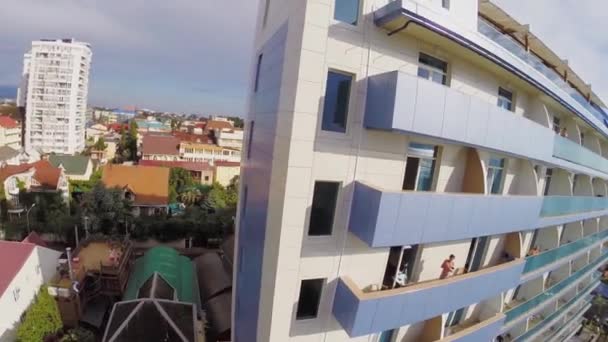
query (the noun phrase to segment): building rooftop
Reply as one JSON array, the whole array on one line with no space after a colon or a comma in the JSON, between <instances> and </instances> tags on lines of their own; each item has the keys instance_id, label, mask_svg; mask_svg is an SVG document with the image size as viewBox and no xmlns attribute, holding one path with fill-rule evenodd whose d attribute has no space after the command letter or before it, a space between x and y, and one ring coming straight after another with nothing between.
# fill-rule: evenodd
<instances>
[{"instance_id":1,"label":"building rooftop","mask_svg":"<svg viewBox=\"0 0 608 342\"><path fill-rule=\"evenodd\" d=\"M8 241L0 241L0 260L2 260L2 265L0 268L0 297L2 296L14 278L18 273L36 246L31 243L16 242Z\"/></svg>"},{"instance_id":2,"label":"building rooftop","mask_svg":"<svg viewBox=\"0 0 608 342\"><path fill-rule=\"evenodd\" d=\"M47 243L35 232L32 232L28 234L28 236L23 240L21 241L24 243L29 243L37 245L43 247L48 247Z\"/></svg>"},{"instance_id":3,"label":"building rooftop","mask_svg":"<svg viewBox=\"0 0 608 342\"><path fill-rule=\"evenodd\" d=\"M167 205L169 192L169 169L161 167L116 165L109 164L104 167L103 172L102 181L107 187L111 188L115 187L128 189L135 194L134 204L138 205Z\"/></svg>"},{"instance_id":4,"label":"building rooftop","mask_svg":"<svg viewBox=\"0 0 608 342\"><path fill-rule=\"evenodd\" d=\"M19 123L11 117L2 115L4 116L0 116L0 126L7 129L10 129L19 127Z\"/></svg>"},{"instance_id":5,"label":"building rooftop","mask_svg":"<svg viewBox=\"0 0 608 342\"><path fill-rule=\"evenodd\" d=\"M217 167L240 167L240 162L236 162L217 160L219 161L215 161L214 164Z\"/></svg>"},{"instance_id":6,"label":"building rooftop","mask_svg":"<svg viewBox=\"0 0 608 342\"><path fill-rule=\"evenodd\" d=\"M151 249L135 262L134 268L128 282L127 288L124 295L123 300L132 300L140 298L158 298L159 296L153 292L160 286L150 287L154 280L159 283L163 283L165 288L162 292L165 296L169 291L172 295L162 299L174 300L190 303L197 303L196 293L194 287L195 283L194 278L194 270L193 263L186 257L179 254L175 249L162 246L158 246ZM159 276L162 280L152 279Z\"/></svg>"},{"instance_id":7,"label":"building rooftop","mask_svg":"<svg viewBox=\"0 0 608 342\"><path fill-rule=\"evenodd\" d=\"M83 175L86 173L90 159L89 157L80 155L50 155L48 159L51 165L58 168L62 167L66 174L73 175Z\"/></svg>"},{"instance_id":8,"label":"building rooftop","mask_svg":"<svg viewBox=\"0 0 608 342\"><path fill-rule=\"evenodd\" d=\"M1 146L0 149L0 161L4 161L10 159L11 159L19 155L19 151L15 149L8 146Z\"/></svg>"},{"instance_id":9,"label":"building rooftop","mask_svg":"<svg viewBox=\"0 0 608 342\"><path fill-rule=\"evenodd\" d=\"M197 171L197 172L209 170L214 170L208 162L199 162L177 161L170 161L148 160L140 160L138 165L147 166L152 166L172 168L182 168L189 171Z\"/></svg>"},{"instance_id":10,"label":"building rooftop","mask_svg":"<svg viewBox=\"0 0 608 342\"><path fill-rule=\"evenodd\" d=\"M179 149L180 139L174 136L170 135L148 134L143 136L142 147L142 155L148 155L152 154L157 155L179 155Z\"/></svg>"},{"instance_id":11,"label":"building rooftop","mask_svg":"<svg viewBox=\"0 0 608 342\"><path fill-rule=\"evenodd\" d=\"M603 107L607 107L604 103L592 90L590 84L588 84L570 68L567 61L561 58L530 31L530 25L525 25L520 23L498 6L489 0L479 0L479 13L481 17L499 28L521 44L523 46L528 46L531 52L539 57L560 75L567 75L568 83L575 88L584 96L589 96L593 102Z\"/></svg>"},{"instance_id":12,"label":"building rooftop","mask_svg":"<svg viewBox=\"0 0 608 342\"><path fill-rule=\"evenodd\" d=\"M212 130L233 129L234 127L231 122L227 121L209 120L204 128L209 131Z\"/></svg>"},{"instance_id":13,"label":"building rooftop","mask_svg":"<svg viewBox=\"0 0 608 342\"><path fill-rule=\"evenodd\" d=\"M34 173L33 178L39 183L37 187L47 187L55 190L59 184L59 182L61 175L61 169L54 167L46 160L42 160L34 163L30 163L17 165L7 165L1 168L0 169L0 181L4 181L9 177L17 174L24 173L34 168Z\"/></svg>"}]
</instances>

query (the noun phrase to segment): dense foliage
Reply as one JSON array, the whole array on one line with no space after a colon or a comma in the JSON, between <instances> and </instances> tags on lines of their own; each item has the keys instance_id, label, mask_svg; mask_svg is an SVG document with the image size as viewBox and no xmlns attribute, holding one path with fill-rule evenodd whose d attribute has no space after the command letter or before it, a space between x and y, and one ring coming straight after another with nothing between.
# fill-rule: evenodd
<instances>
[{"instance_id":1,"label":"dense foliage","mask_svg":"<svg viewBox=\"0 0 608 342\"><path fill-rule=\"evenodd\" d=\"M130 121L128 130L121 129L121 137L117 146L114 162L119 164L128 161L138 161L137 146L137 131L138 127L136 121Z\"/></svg>"},{"instance_id":2,"label":"dense foliage","mask_svg":"<svg viewBox=\"0 0 608 342\"><path fill-rule=\"evenodd\" d=\"M189 171L182 168L171 168L170 172L169 185L169 202L173 203L177 202L180 196L195 187L195 182L192 177Z\"/></svg>"},{"instance_id":3,"label":"dense foliage","mask_svg":"<svg viewBox=\"0 0 608 342\"><path fill-rule=\"evenodd\" d=\"M45 286L42 286L35 300L31 305L26 312L22 323L17 329L17 342L36 342L43 341L46 336L51 335L55 333L62 328L62 321L54 298L49 295Z\"/></svg>"},{"instance_id":4,"label":"dense foliage","mask_svg":"<svg viewBox=\"0 0 608 342\"><path fill-rule=\"evenodd\" d=\"M99 182L90 190L83 195L79 205L82 217L87 217L89 230L92 233L107 233L115 232L120 225L126 225L132 216L131 211L131 202L124 198L123 190L116 188L106 188L103 183Z\"/></svg>"}]
</instances>

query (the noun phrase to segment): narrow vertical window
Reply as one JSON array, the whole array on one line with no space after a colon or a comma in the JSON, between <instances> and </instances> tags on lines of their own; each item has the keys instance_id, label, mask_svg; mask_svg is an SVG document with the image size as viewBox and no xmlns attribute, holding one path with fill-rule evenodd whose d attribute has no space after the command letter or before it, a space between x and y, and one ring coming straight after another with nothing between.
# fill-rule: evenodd
<instances>
[{"instance_id":1,"label":"narrow vertical window","mask_svg":"<svg viewBox=\"0 0 608 342\"><path fill-rule=\"evenodd\" d=\"M302 280L301 284L299 297L297 306L296 317L297 320L317 318L321 297L322 291L325 281L324 277L320 279L312 279Z\"/></svg>"},{"instance_id":2,"label":"narrow vertical window","mask_svg":"<svg viewBox=\"0 0 608 342\"><path fill-rule=\"evenodd\" d=\"M254 131L254 121L252 120L250 124L249 135L247 145L247 159L250 159L251 155L252 142Z\"/></svg>"},{"instance_id":3,"label":"narrow vertical window","mask_svg":"<svg viewBox=\"0 0 608 342\"><path fill-rule=\"evenodd\" d=\"M585 134L582 132L580 132L580 143L583 147L584 146Z\"/></svg>"},{"instance_id":4,"label":"narrow vertical window","mask_svg":"<svg viewBox=\"0 0 608 342\"><path fill-rule=\"evenodd\" d=\"M261 68L263 56L263 54L260 54L258 57L256 68L255 78L254 83L254 92L257 92L259 85L259 81Z\"/></svg>"},{"instance_id":5,"label":"narrow vertical window","mask_svg":"<svg viewBox=\"0 0 608 342\"><path fill-rule=\"evenodd\" d=\"M438 146L423 144L413 142L408 146L408 151L403 186L403 190L430 191L432 187L436 165L436 160L438 153Z\"/></svg>"},{"instance_id":6,"label":"narrow vertical window","mask_svg":"<svg viewBox=\"0 0 608 342\"><path fill-rule=\"evenodd\" d=\"M322 130L344 133L346 132L346 128L350 98L351 87L353 76L344 73L329 71L327 78L322 123Z\"/></svg>"},{"instance_id":7,"label":"narrow vertical window","mask_svg":"<svg viewBox=\"0 0 608 342\"><path fill-rule=\"evenodd\" d=\"M265 3L265 5L263 17L263 28L266 26L267 22L268 15L269 11L270 3L271 0L266 0Z\"/></svg>"},{"instance_id":8,"label":"narrow vertical window","mask_svg":"<svg viewBox=\"0 0 608 342\"><path fill-rule=\"evenodd\" d=\"M560 134L561 127L560 126L560 118L554 116L552 122L552 127L554 131L556 134Z\"/></svg>"},{"instance_id":9,"label":"narrow vertical window","mask_svg":"<svg viewBox=\"0 0 608 342\"><path fill-rule=\"evenodd\" d=\"M498 194L502 191L503 171L504 171L505 159L501 158L491 157L489 163L487 177L487 183L491 194Z\"/></svg>"},{"instance_id":10,"label":"narrow vertical window","mask_svg":"<svg viewBox=\"0 0 608 342\"><path fill-rule=\"evenodd\" d=\"M549 194L550 187L553 171L553 169L549 168L547 168L545 176L545 182L544 186L543 195L546 196Z\"/></svg>"},{"instance_id":11,"label":"narrow vertical window","mask_svg":"<svg viewBox=\"0 0 608 342\"><path fill-rule=\"evenodd\" d=\"M509 111L513 111L514 106L513 105L513 93L501 87L500 86L498 93L498 95L497 106Z\"/></svg>"},{"instance_id":12,"label":"narrow vertical window","mask_svg":"<svg viewBox=\"0 0 608 342\"><path fill-rule=\"evenodd\" d=\"M447 85L448 76L447 78L448 64L441 60L426 54L420 52L419 59L418 76L436 83Z\"/></svg>"},{"instance_id":13,"label":"narrow vertical window","mask_svg":"<svg viewBox=\"0 0 608 342\"><path fill-rule=\"evenodd\" d=\"M442 0L442 7L445 9L449 10L450 8L450 0Z\"/></svg>"},{"instance_id":14,"label":"narrow vertical window","mask_svg":"<svg viewBox=\"0 0 608 342\"><path fill-rule=\"evenodd\" d=\"M335 3L334 15L334 19L351 25L357 25L358 21L359 12L360 6L360 0L336 0Z\"/></svg>"},{"instance_id":15,"label":"narrow vertical window","mask_svg":"<svg viewBox=\"0 0 608 342\"><path fill-rule=\"evenodd\" d=\"M308 235L311 236L318 236L331 235L336 208L338 194L340 186L340 182L334 182L319 181L315 182L313 198L312 202Z\"/></svg>"}]
</instances>

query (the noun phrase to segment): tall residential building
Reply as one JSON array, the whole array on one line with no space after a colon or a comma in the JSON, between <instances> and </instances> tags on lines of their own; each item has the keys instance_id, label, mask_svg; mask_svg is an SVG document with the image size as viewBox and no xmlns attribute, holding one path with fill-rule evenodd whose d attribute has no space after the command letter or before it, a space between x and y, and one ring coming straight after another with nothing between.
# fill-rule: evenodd
<instances>
[{"instance_id":1,"label":"tall residential building","mask_svg":"<svg viewBox=\"0 0 608 342\"><path fill-rule=\"evenodd\" d=\"M30 52L25 55L22 87L19 91L19 106L25 105L25 135L24 142L26 150L35 149L48 153L52 152L68 154L78 153L84 149L85 143L85 130L89 72L92 54L89 44L69 39L47 40L34 41Z\"/></svg>"},{"instance_id":2,"label":"tall residential building","mask_svg":"<svg viewBox=\"0 0 608 342\"><path fill-rule=\"evenodd\" d=\"M576 331L598 280L597 270L608 259L608 119L602 101L572 69L528 29L488 0L264 0L260 2L248 117L246 124L234 274L233 331L235 342L332 341L561 341Z\"/></svg>"}]
</instances>

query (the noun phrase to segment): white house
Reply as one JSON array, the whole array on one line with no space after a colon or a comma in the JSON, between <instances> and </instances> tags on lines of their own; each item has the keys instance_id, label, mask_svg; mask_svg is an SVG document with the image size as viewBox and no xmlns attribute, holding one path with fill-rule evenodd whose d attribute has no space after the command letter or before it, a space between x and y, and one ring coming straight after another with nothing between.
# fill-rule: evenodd
<instances>
[{"instance_id":1,"label":"white house","mask_svg":"<svg viewBox=\"0 0 608 342\"><path fill-rule=\"evenodd\" d=\"M21 316L31 304L39 290L41 285L51 280L55 273L58 259L61 253L29 242L0 241L0 258L2 262L0 268L0 342L14 341L17 326Z\"/></svg>"}]
</instances>

